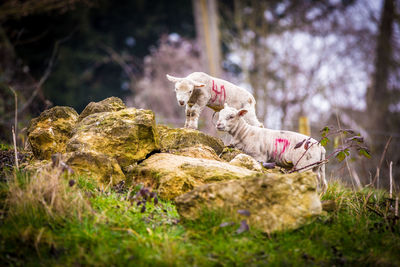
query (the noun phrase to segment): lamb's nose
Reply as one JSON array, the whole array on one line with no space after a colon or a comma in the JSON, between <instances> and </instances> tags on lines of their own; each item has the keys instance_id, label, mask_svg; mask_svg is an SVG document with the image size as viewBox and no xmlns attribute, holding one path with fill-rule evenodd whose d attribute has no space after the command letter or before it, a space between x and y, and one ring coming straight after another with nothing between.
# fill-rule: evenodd
<instances>
[{"instance_id":1,"label":"lamb's nose","mask_svg":"<svg viewBox=\"0 0 400 267\"><path fill-rule=\"evenodd\" d=\"M184 101L179 101L179 104L183 106L184 105Z\"/></svg>"}]
</instances>

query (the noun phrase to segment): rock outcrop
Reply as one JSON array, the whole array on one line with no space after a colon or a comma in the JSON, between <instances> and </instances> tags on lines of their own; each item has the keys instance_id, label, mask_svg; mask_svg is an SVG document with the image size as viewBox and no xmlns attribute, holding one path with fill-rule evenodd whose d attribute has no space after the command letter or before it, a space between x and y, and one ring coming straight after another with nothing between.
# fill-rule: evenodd
<instances>
[{"instance_id":1,"label":"rock outcrop","mask_svg":"<svg viewBox=\"0 0 400 267\"><path fill-rule=\"evenodd\" d=\"M137 166L135 182L149 186L156 190L161 198L170 200L199 186L204 184L230 180L245 180L262 174L226 163L213 160L188 157L164 153L158 153L145 160Z\"/></svg>"},{"instance_id":2,"label":"rock outcrop","mask_svg":"<svg viewBox=\"0 0 400 267\"><path fill-rule=\"evenodd\" d=\"M149 110L126 108L122 100L112 97L96 103L90 103L80 115L68 107L57 107L44 111L39 117L32 120L28 132L28 142L35 158L25 168L30 171L51 170L56 165L87 179L94 179L100 187L112 186L124 180L126 184L136 183L151 187L163 200L175 200L180 216L187 219L197 219L204 209L221 210L234 219L238 219L238 210L244 210L249 213L248 222L251 227L257 227L266 232L298 227L310 217L321 212L321 204L316 191L316 177L312 172L288 174L283 174L276 170L265 170L256 160L237 149L226 147L220 139L192 129L174 129L161 125L156 125L154 113Z\"/></svg>"},{"instance_id":3,"label":"rock outcrop","mask_svg":"<svg viewBox=\"0 0 400 267\"><path fill-rule=\"evenodd\" d=\"M228 147L224 147L221 153L219 154L220 158L228 162L229 162L234 159L237 155L242 154L244 153L241 150L227 146Z\"/></svg>"},{"instance_id":4,"label":"rock outcrop","mask_svg":"<svg viewBox=\"0 0 400 267\"><path fill-rule=\"evenodd\" d=\"M118 111L126 108L125 104L123 102L120 98L114 97L110 97L108 98L98 102L90 102L81 113L79 116L78 121L80 121L84 118L90 115L95 113L106 112Z\"/></svg>"},{"instance_id":5,"label":"rock outcrop","mask_svg":"<svg viewBox=\"0 0 400 267\"><path fill-rule=\"evenodd\" d=\"M95 113L86 117L76 125L74 134L67 144L67 152L89 152L93 151L107 155L116 159L123 170L138 161L145 159L147 155L160 149L159 142L153 111L130 108L119 110L120 111Z\"/></svg>"},{"instance_id":6,"label":"rock outcrop","mask_svg":"<svg viewBox=\"0 0 400 267\"><path fill-rule=\"evenodd\" d=\"M169 153L188 157L199 158L214 160L218 161L222 161L221 159L211 147L203 145L204 144L197 144L192 147L187 147L179 149L173 150L169 150Z\"/></svg>"},{"instance_id":7,"label":"rock outcrop","mask_svg":"<svg viewBox=\"0 0 400 267\"><path fill-rule=\"evenodd\" d=\"M168 127L164 125L158 125L157 128L159 134L161 147L161 152L168 152L172 150L180 149L194 146L198 144L201 144L212 148L218 156L222 151L224 147L223 142L219 139L203 133L197 130L190 129L186 128L177 128L173 129Z\"/></svg>"},{"instance_id":8,"label":"rock outcrop","mask_svg":"<svg viewBox=\"0 0 400 267\"><path fill-rule=\"evenodd\" d=\"M51 155L55 153L65 153L67 141L71 138L74 129L78 119L78 114L73 108L67 107L57 106L41 113L39 117L32 119L27 131L28 143L35 157L36 158L41 160L50 159Z\"/></svg>"},{"instance_id":9,"label":"rock outcrop","mask_svg":"<svg viewBox=\"0 0 400 267\"><path fill-rule=\"evenodd\" d=\"M305 223L308 218L321 213L321 203L316 192L316 178L314 173L310 172L287 174L282 174L275 172L258 178L235 180L217 183L208 184L194 188L193 190L176 198L175 201L179 214L184 218L190 220L196 220L204 211L204 209L227 212L233 220L239 220L238 210L244 210L249 213L248 222L250 226L258 228L268 233L281 230L296 228Z\"/></svg>"},{"instance_id":10,"label":"rock outcrop","mask_svg":"<svg viewBox=\"0 0 400 267\"><path fill-rule=\"evenodd\" d=\"M111 185L115 185L121 181L125 181L126 177L122 171L120 166L115 158L109 156L104 154L91 151L89 152L82 152L78 151L65 154L65 162L68 166L74 170L75 174L86 177L88 179L92 179L96 180L99 184L104 186Z\"/></svg>"},{"instance_id":11,"label":"rock outcrop","mask_svg":"<svg viewBox=\"0 0 400 267\"><path fill-rule=\"evenodd\" d=\"M240 154L239 154L229 162L231 164L237 166L246 168L250 170L261 172L262 170L261 164L258 162L252 157L248 155L242 153Z\"/></svg>"}]
</instances>

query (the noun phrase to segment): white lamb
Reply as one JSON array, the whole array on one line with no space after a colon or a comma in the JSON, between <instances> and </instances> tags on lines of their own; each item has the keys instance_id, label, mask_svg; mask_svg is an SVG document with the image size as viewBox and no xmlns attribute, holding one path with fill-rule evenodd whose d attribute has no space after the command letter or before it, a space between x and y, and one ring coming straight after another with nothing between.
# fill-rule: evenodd
<instances>
[{"instance_id":1,"label":"white lamb","mask_svg":"<svg viewBox=\"0 0 400 267\"><path fill-rule=\"evenodd\" d=\"M224 109L219 112L219 119L216 126L218 130L227 132L233 137L231 141L233 145L247 154L253 157L258 161L263 163L274 162L279 166L286 168L292 168L295 164L297 169L302 169L299 171L305 171L311 169L317 174L320 185L322 182L322 191L327 190L327 183L325 177L325 164L321 163L325 160L326 149L315 140L307 136L296 132L275 130L264 128L255 127L245 122L242 118L247 112L246 108L238 110L225 104ZM319 161L321 164L317 165L311 165ZM301 143L301 146L295 147L296 145ZM306 152L305 146L309 148Z\"/></svg>"},{"instance_id":2,"label":"white lamb","mask_svg":"<svg viewBox=\"0 0 400 267\"><path fill-rule=\"evenodd\" d=\"M246 90L227 81L213 77L203 72L195 72L183 78L174 77L167 74L166 76L170 81L175 83L175 90L178 103L182 106L186 105L186 118L184 127L196 129L198 128L198 119L203 109L207 106L217 112L223 109L225 103L227 103L231 106L239 109L244 108L249 112L243 117L249 124L260 127L264 126L259 122L256 116L255 107L256 102L253 96Z\"/></svg>"}]
</instances>

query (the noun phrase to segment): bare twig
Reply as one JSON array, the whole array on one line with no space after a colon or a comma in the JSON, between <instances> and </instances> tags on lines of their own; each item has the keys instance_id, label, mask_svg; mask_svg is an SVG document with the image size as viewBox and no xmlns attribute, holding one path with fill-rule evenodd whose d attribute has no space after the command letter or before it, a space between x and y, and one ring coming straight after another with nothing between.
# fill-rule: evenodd
<instances>
[{"instance_id":1,"label":"bare twig","mask_svg":"<svg viewBox=\"0 0 400 267\"><path fill-rule=\"evenodd\" d=\"M56 41L53 49L52 54L46 69L43 75L35 86L35 90L32 93L30 97L18 111L18 113L20 113L24 111L32 102L35 98L42 87L43 85L49 77L51 73L58 51L61 44L67 41L71 38L75 31L74 30L71 34L64 38Z\"/></svg>"},{"instance_id":2,"label":"bare twig","mask_svg":"<svg viewBox=\"0 0 400 267\"><path fill-rule=\"evenodd\" d=\"M11 87L9 87L11 91L12 91L14 95L15 107L14 125L12 128L13 142L14 146L15 160L16 168L19 169L18 157L17 144L16 135L18 119L18 114L17 110L18 106L17 105L18 100L16 91Z\"/></svg>"},{"instance_id":3,"label":"bare twig","mask_svg":"<svg viewBox=\"0 0 400 267\"><path fill-rule=\"evenodd\" d=\"M340 149L338 149L332 152L327 156L326 156L325 160L321 160L310 164L301 168L297 169L296 168L292 168L288 173L291 173L302 170L307 169L313 166L318 166L322 164L326 164L333 156L338 154L339 153L356 146L352 144L345 146Z\"/></svg>"},{"instance_id":4,"label":"bare twig","mask_svg":"<svg viewBox=\"0 0 400 267\"><path fill-rule=\"evenodd\" d=\"M14 129L14 127L12 127L12 131L13 139L14 146L15 160L16 168L19 169L18 156L16 141L16 135Z\"/></svg>"},{"instance_id":5,"label":"bare twig","mask_svg":"<svg viewBox=\"0 0 400 267\"><path fill-rule=\"evenodd\" d=\"M327 157L325 160L321 160L310 164L298 169L292 169L287 173L291 173L300 171L306 169L308 169L314 166L318 166L324 164L325 164L330 161L329 160Z\"/></svg>"},{"instance_id":6,"label":"bare twig","mask_svg":"<svg viewBox=\"0 0 400 267\"><path fill-rule=\"evenodd\" d=\"M304 156L306 153L315 143L312 143L311 145L306 148L304 152L298 160L293 167L293 169L297 169L296 168L299 162ZM310 141L311 137L310 137L306 140L305 141L306 143ZM320 143L319 141L318 144Z\"/></svg>"},{"instance_id":7,"label":"bare twig","mask_svg":"<svg viewBox=\"0 0 400 267\"><path fill-rule=\"evenodd\" d=\"M12 88L14 87L9 86L10 90L13 92L14 96L15 107L14 122L14 128L17 133L18 131L17 125L18 119L17 119L18 117L18 110L17 112L18 108L17 94L16 91Z\"/></svg>"},{"instance_id":8,"label":"bare twig","mask_svg":"<svg viewBox=\"0 0 400 267\"><path fill-rule=\"evenodd\" d=\"M110 47L105 45L101 45L101 46L109 55L111 59L119 65L132 82L136 81L136 77L133 71L132 66L128 65L124 57L116 52L113 48Z\"/></svg>"},{"instance_id":9,"label":"bare twig","mask_svg":"<svg viewBox=\"0 0 400 267\"><path fill-rule=\"evenodd\" d=\"M395 215L397 218L398 214L398 209L399 201L399 197L396 197L395 204Z\"/></svg>"},{"instance_id":10,"label":"bare twig","mask_svg":"<svg viewBox=\"0 0 400 267\"><path fill-rule=\"evenodd\" d=\"M380 162L377 168L376 174L372 182L372 184L373 186L376 182L378 178L379 180L380 171L382 164L386 154L387 150L392 139L392 136L390 136L384 148L384 150L381 156Z\"/></svg>"},{"instance_id":11,"label":"bare twig","mask_svg":"<svg viewBox=\"0 0 400 267\"><path fill-rule=\"evenodd\" d=\"M393 162L392 161L390 162L389 171L390 186L389 193L389 198L392 199L392 193L393 181L392 172L392 168Z\"/></svg>"},{"instance_id":12,"label":"bare twig","mask_svg":"<svg viewBox=\"0 0 400 267\"><path fill-rule=\"evenodd\" d=\"M347 157L345 159L346 167L352 179L352 183L354 188L353 180L355 181L358 189L362 188L361 187L361 183L357 176L354 176L352 171L351 170L350 165L349 165ZM336 112L336 118L339 129L339 132L341 129L341 125L338 114ZM340 136L340 140L342 144L342 147L344 144L343 138L343 134L341 131Z\"/></svg>"}]
</instances>

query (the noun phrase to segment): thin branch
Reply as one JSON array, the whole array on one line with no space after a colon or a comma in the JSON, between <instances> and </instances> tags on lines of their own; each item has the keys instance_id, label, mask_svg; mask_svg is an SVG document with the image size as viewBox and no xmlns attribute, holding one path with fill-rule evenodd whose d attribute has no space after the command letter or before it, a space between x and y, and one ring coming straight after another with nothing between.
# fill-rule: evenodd
<instances>
[{"instance_id":1,"label":"thin branch","mask_svg":"<svg viewBox=\"0 0 400 267\"><path fill-rule=\"evenodd\" d=\"M372 182L372 185L374 185L379 177L380 174L380 170L383 163L383 161L385 157L387 150L392 139L392 137L391 135L385 145L384 150L381 156L380 162L377 168L376 174Z\"/></svg>"},{"instance_id":2,"label":"thin branch","mask_svg":"<svg viewBox=\"0 0 400 267\"><path fill-rule=\"evenodd\" d=\"M136 80L136 77L133 71L131 66L128 65L123 57L119 54L112 48L108 46L105 45L101 45L102 48L108 53L112 60L118 64L123 70L132 82Z\"/></svg>"},{"instance_id":3,"label":"thin branch","mask_svg":"<svg viewBox=\"0 0 400 267\"><path fill-rule=\"evenodd\" d=\"M42 87L43 85L49 77L51 73L59 48L61 44L66 42L67 41L71 38L75 31L74 31L66 37L62 39L56 41L53 49L52 54L46 69L43 75L35 86L35 89L30 97L18 111L18 113L22 113L25 109L29 107L29 106L35 98Z\"/></svg>"},{"instance_id":4,"label":"thin branch","mask_svg":"<svg viewBox=\"0 0 400 267\"><path fill-rule=\"evenodd\" d=\"M13 87L9 86L10 90L13 92L14 96L15 107L14 122L14 128L16 132L18 131L17 124L18 118L17 120L18 116L18 109L17 94L15 90L14 91Z\"/></svg>"},{"instance_id":5,"label":"thin branch","mask_svg":"<svg viewBox=\"0 0 400 267\"><path fill-rule=\"evenodd\" d=\"M293 167L293 169L297 169L296 168L299 162L304 156L306 153L315 143L312 143L311 145L307 147L307 148L298 160ZM311 137L309 137L306 141L305 139L305 143L306 143L310 141ZM318 144L320 143L319 141ZM303 144L302 145L303 147Z\"/></svg>"},{"instance_id":6,"label":"thin branch","mask_svg":"<svg viewBox=\"0 0 400 267\"><path fill-rule=\"evenodd\" d=\"M19 169L18 156L17 146L16 141L16 133L15 135L14 127L12 127L12 131L13 139L14 146L15 160L16 168Z\"/></svg>"},{"instance_id":7,"label":"thin branch","mask_svg":"<svg viewBox=\"0 0 400 267\"><path fill-rule=\"evenodd\" d=\"M346 167L352 180L352 181L353 186L354 188L353 179L356 183L359 190L362 186L361 185L360 179L359 181L358 177L354 176L352 171L351 170L350 165L349 165L347 157L345 159ZM341 128L341 124L340 122L338 113L336 111L336 118L339 129L339 130L343 130ZM340 136L340 140L342 144L342 146L344 145L343 134L341 131Z\"/></svg>"},{"instance_id":8,"label":"thin branch","mask_svg":"<svg viewBox=\"0 0 400 267\"><path fill-rule=\"evenodd\" d=\"M389 171L390 186L389 193L389 198L392 199L392 194L393 182L392 169L393 161L390 162Z\"/></svg>"}]
</instances>

